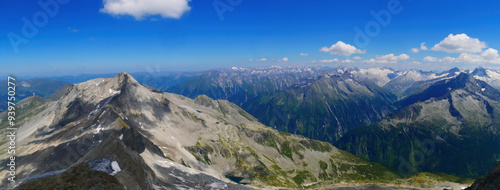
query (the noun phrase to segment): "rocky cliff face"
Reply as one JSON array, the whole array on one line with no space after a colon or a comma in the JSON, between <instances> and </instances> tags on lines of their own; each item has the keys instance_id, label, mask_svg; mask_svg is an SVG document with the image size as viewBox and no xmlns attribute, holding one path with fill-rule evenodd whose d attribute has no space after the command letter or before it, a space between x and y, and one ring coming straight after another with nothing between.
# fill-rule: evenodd
<instances>
[{"instance_id":1,"label":"rocky cliff face","mask_svg":"<svg viewBox=\"0 0 500 190\"><path fill-rule=\"evenodd\" d=\"M66 181L78 188L83 184L70 180L68 176L85 176L89 172L86 164L105 158L116 162L121 170L99 183L135 189L167 188L172 189L222 187L229 188L249 188L230 180L254 186L274 186L285 187L320 186L342 180L348 181L353 180L381 181L395 179L398 175L379 164L371 163L340 150L327 143L276 131L263 125L256 119L234 104L224 100L214 100L206 96L200 96L193 100L183 96L162 92L140 84L128 74L122 73L112 78L93 80L65 87L50 98L45 100L25 102L26 108L19 110L16 159L19 164L17 170L17 184L8 184L4 176L1 177L2 185L13 185L17 187L36 188L38 184L53 180ZM7 149L6 143L1 143L0 150L3 156ZM2 121L0 128L4 129L8 125ZM111 174L105 173L98 173L105 176ZM23 181L25 186L19 186ZM5 166L1 172L5 172ZM88 179L89 183L94 179Z\"/></svg>"}]
</instances>

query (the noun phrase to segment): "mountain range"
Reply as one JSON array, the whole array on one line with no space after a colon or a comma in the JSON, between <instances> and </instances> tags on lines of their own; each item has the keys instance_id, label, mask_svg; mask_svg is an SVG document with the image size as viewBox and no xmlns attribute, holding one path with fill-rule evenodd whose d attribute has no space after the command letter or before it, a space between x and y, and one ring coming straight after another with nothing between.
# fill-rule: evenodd
<instances>
[{"instance_id":1,"label":"mountain range","mask_svg":"<svg viewBox=\"0 0 500 190\"><path fill-rule=\"evenodd\" d=\"M19 102L21 108L19 136L20 162L31 163L21 167L19 173L22 183L16 187L49 189L63 186L42 186L50 181L82 188L90 182L113 188L127 187L180 189L185 188L218 188L241 189L257 187L326 188L343 181L349 183L385 183L394 185L431 186L441 184L471 183L465 178L480 178L495 166L500 157L499 111L500 107L500 73L494 70L479 67L471 71L455 68L442 72L433 72L414 70L398 71L388 68L363 69L315 67L274 67L252 68L235 67L198 73L179 73L175 75L143 77L138 81L128 74L122 73L112 78L100 78L76 84L65 85L49 97L32 96ZM70 180L97 171L103 180L91 178L84 182ZM6 153L6 141L0 144L2 155ZM0 128L7 128L4 111Z\"/></svg>"},{"instance_id":2,"label":"mountain range","mask_svg":"<svg viewBox=\"0 0 500 190\"><path fill-rule=\"evenodd\" d=\"M201 94L231 100L265 124L280 130L332 143L342 149L369 160L379 162L398 171L402 164L407 167L405 174L410 175L418 171L440 172L475 178L485 174L499 159L497 119L498 81L500 77L497 71L480 67L472 71L455 68L442 72L432 72L415 70L397 71L387 68L358 69L342 68L315 68L314 72L306 72L309 76L303 78L304 72L296 73L297 68L291 67L286 69L271 67L257 74L253 69L234 69L218 75L204 75L172 87L168 91L192 97ZM417 150L421 150L417 143L422 140L435 139L436 134L451 138L445 144L437 139L433 145L437 146L437 152L427 156L424 164L411 159ZM285 80L287 85L269 85L274 93L262 93L257 90L230 90L234 89L254 89L255 84L282 84ZM231 85L230 75L245 76L247 84ZM271 82L256 82L250 78L267 79ZM447 155L454 155L450 161ZM294 80L289 80L292 75Z\"/></svg>"},{"instance_id":3,"label":"mountain range","mask_svg":"<svg viewBox=\"0 0 500 190\"><path fill-rule=\"evenodd\" d=\"M35 95L45 98L48 98L52 94L65 85L66 83L62 81L50 79L42 78L37 78L33 79L17 79L16 83L15 96L17 100L16 102L28 97ZM0 89L0 112L6 110L7 108L8 92L6 87ZM0 82L2 84L7 84L6 80Z\"/></svg>"},{"instance_id":4,"label":"mountain range","mask_svg":"<svg viewBox=\"0 0 500 190\"><path fill-rule=\"evenodd\" d=\"M87 188L102 188L153 189L157 188L178 189L190 188L201 189L220 188L241 189L252 188L245 185L269 187L316 187L344 181L360 180L367 181L389 181L399 178L398 174L380 164L370 162L338 149L328 143L277 131L266 126L234 104L224 100L215 100L202 95L194 99L160 91L139 83L130 74L122 73L112 78L96 79L64 87L47 99L36 96L29 97L18 103L19 108L17 119L18 125L16 162L20 163L17 169L18 186L22 189ZM7 122L3 119L0 125L2 135L6 135ZM8 143L2 142L0 147L2 155L6 154ZM2 184L8 184L6 177L2 176ZM8 163L7 159L2 161L3 167ZM8 168L2 167L2 173Z\"/></svg>"},{"instance_id":5,"label":"mountain range","mask_svg":"<svg viewBox=\"0 0 500 190\"><path fill-rule=\"evenodd\" d=\"M364 158L382 163L393 168L403 169L410 174L414 171L442 172L467 177L477 177L483 175L496 164L496 160L500 157L500 138L499 134L500 94L498 90L466 73L462 73L454 78L442 80L435 83L421 92L410 96L396 103L401 109L374 125L355 129L350 131L335 144L340 148Z\"/></svg>"}]
</instances>

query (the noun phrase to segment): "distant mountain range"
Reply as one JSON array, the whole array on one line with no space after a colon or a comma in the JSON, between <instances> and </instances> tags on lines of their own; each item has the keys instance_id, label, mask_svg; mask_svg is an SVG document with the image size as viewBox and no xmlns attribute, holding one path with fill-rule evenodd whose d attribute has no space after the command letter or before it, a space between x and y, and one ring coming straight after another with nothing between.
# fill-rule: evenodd
<instances>
[{"instance_id":1,"label":"distant mountain range","mask_svg":"<svg viewBox=\"0 0 500 190\"><path fill-rule=\"evenodd\" d=\"M417 171L442 172L467 177L478 177L484 174L495 164L500 155L500 102L500 92L486 83L476 79L467 73L461 73L456 77L439 81L419 93L410 96L396 103L402 108L373 126L358 128L348 132L335 145L356 155L379 162L397 169L405 169L410 174Z\"/></svg>"},{"instance_id":2,"label":"distant mountain range","mask_svg":"<svg viewBox=\"0 0 500 190\"><path fill-rule=\"evenodd\" d=\"M65 85L66 83L62 81L49 79L43 79L36 78L38 79L18 79L15 81L16 85L16 93L15 98L17 99L16 102L28 97L35 95L45 98L48 98L52 94ZM6 110L7 108L8 95L8 91L7 87L3 88L0 88L0 112ZM2 84L7 84L6 80L0 82Z\"/></svg>"},{"instance_id":3,"label":"distant mountain range","mask_svg":"<svg viewBox=\"0 0 500 190\"><path fill-rule=\"evenodd\" d=\"M319 68L288 68L273 67L254 70L237 68L227 71L210 72L172 87L166 91L179 94L192 98L201 95L205 95L217 99L226 99L240 106L265 124L279 130L301 135L320 140L334 142L348 130L356 127L363 126L379 121L386 115L395 109L390 105L397 97L367 80L360 78L348 73L339 73L335 71L323 70Z\"/></svg>"},{"instance_id":4,"label":"distant mountain range","mask_svg":"<svg viewBox=\"0 0 500 190\"><path fill-rule=\"evenodd\" d=\"M411 162L411 174L417 171L446 172L466 177L477 177L485 173L499 157L498 151L498 131L495 127L497 123L494 113L499 109L495 107L499 96L495 87L499 87L500 74L496 71L479 67L472 71L460 71L457 67L444 72L426 72L417 70L397 71L388 68L358 69L341 68L331 69L317 68L309 70L302 68L284 68L270 67L255 70L236 68L214 75L204 75L172 87L168 91L192 97L202 94L218 98L227 99L234 102L265 124L282 131L303 135L310 138L328 141L356 155L385 164L395 169L399 166L399 155L408 156L415 148L411 141L431 138L431 132L448 133L450 125L456 126L453 130L460 129L474 134L464 136L455 131L456 135L449 137L458 137L455 145L440 144L440 153L435 155L424 164L415 165L415 161ZM421 102L437 99L441 100L440 104L446 99L453 105L442 112L451 112L451 118L456 118L454 123L443 123L444 116L437 106L429 115L435 114L436 121L431 119L420 122L404 123L417 131L407 131L406 127L390 132L384 126L382 131L374 131L362 126L373 124L380 125L386 121L396 117L406 118L410 114L416 115L411 110L415 109L420 110ZM483 87L465 90L469 93L459 95L480 99L486 112L470 108L468 104L479 106L477 102L459 99L454 102L455 96L451 96L450 92L462 92L460 88L450 88L455 90L448 92L448 85L441 84L451 80L458 80L456 86L475 83ZM476 156L481 155L482 159L472 158L468 152L462 150L474 150ZM448 155L462 156L453 158L456 162L447 160L446 164L439 164L445 161ZM232 80L241 76L246 76L242 83L236 83ZM484 99L474 93L488 94ZM366 135L371 135L375 140L371 141ZM394 142L400 142L408 145L398 145ZM404 139L396 134L405 134ZM462 164L458 168L453 164ZM347 132L356 128L360 130ZM364 144L355 139L360 138ZM454 103L461 108L453 107ZM473 146L483 146L478 149ZM393 146L398 146L395 151ZM347 137L342 137L347 133Z\"/></svg>"},{"instance_id":5,"label":"distant mountain range","mask_svg":"<svg viewBox=\"0 0 500 190\"><path fill-rule=\"evenodd\" d=\"M324 187L328 183L340 180L364 179L391 182L400 176L409 177L397 183L411 183L416 179L436 179L435 173L445 177L449 174L461 177L477 178L486 174L500 160L500 90L500 72L479 67L471 71L454 68L444 72L429 72L416 70L396 71L389 68L360 69L356 68L296 67L274 67L252 68L235 67L198 73L180 73L161 76L153 76L147 73L133 74L138 80L127 74L121 74L110 79L99 78L61 88L48 99L32 98L19 102L29 108L23 122L31 126L24 145L28 151L34 142L42 142L60 148L88 138L86 134L97 134L104 130L106 135L118 136L123 145L114 140L111 147L120 149L124 147L141 151L124 155L146 165L129 169L146 171L144 176L162 173L150 158L168 157L179 171L174 175L186 175L185 167L202 171L205 180L211 177L226 185L232 184L228 179L244 184L291 187ZM92 143L96 148L85 149L76 163L66 164L64 168L87 169L77 163L89 163L103 156L90 152L109 148ZM344 159L352 160L350 168L354 176L344 178L346 170L339 168L337 154ZM148 177L140 179L156 185L172 182L173 178L163 177L153 182ZM385 173L382 177L363 168L353 167L359 163ZM27 161L34 156L43 158L44 152L25 152ZM28 172L25 177L41 175L50 168ZM60 79L67 82L77 82L88 76ZM166 129L159 126L191 126L184 129ZM357 158L349 153L368 160L381 163L388 168ZM117 176L118 182L131 181L127 176ZM67 138L68 145L54 141L62 137ZM234 163L235 167L221 168L221 163ZM125 134L129 134L140 141L127 139ZM329 142L333 146L306 138ZM131 180L132 185L145 186ZM446 180L461 182L454 177ZM431 172L435 174L422 174L416 172ZM174 140L163 140L170 135ZM183 184L192 187L201 184ZM36 167L44 168L40 162ZM72 175L80 175L72 171Z\"/></svg>"}]
</instances>

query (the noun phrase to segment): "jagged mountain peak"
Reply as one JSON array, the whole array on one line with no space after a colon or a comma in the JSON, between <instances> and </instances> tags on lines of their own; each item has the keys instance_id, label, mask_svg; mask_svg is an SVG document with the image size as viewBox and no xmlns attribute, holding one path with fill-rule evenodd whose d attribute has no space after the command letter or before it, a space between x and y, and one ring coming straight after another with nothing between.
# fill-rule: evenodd
<instances>
[{"instance_id":1,"label":"jagged mountain peak","mask_svg":"<svg viewBox=\"0 0 500 190\"><path fill-rule=\"evenodd\" d=\"M455 67L451 69L450 68L449 72L460 72L460 69L457 67Z\"/></svg>"},{"instance_id":2,"label":"jagged mountain peak","mask_svg":"<svg viewBox=\"0 0 500 190\"><path fill-rule=\"evenodd\" d=\"M476 68L475 68L471 74L475 76L483 77L488 76L487 71L486 73L486 69L480 66Z\"/></svg>"},{"instance_id":3,"label":"jagged mountain peak","mask_svg":"<svg viewBox=\"0 0 500 190\"><path fill-rule=\"evenodd\" d=\"M440 75L445 75L446 73L448 77L455 76L461 73L461 70L459 68L455 67L447 71L442 72Z\"/></svg>"},{"instance_id":4,"label":"jagged mountain peak","mask_svg":"<svg viewBox=\"0 0 500 190\"><path fill-rule=\"evenodd\" d=\"M114 77L112 77L120 81L130 81L135 83L139 83L128 73L126 72L122 72L118 74Z\"/></svg>"},{"instance_id":5,"label":"jagged mountain peak","mask_svg":"<svg viewBox=\"0 0 500 190\"><path fill-rule=\"evenodd\" d=\"M458 76L453 79L449 80L449 82L453 82L450 84L453 86L457 86L457 88L462 87L462 88L467 86L466 85L469 83L475 83L477 82L475 78L470 75L466 73L460 73Z\"/></svg>"},{"instance_id":6,"label":"jagged mountain peak","mask_svg":"<svg viewBox=\"0 0 500 190\"><path fill-rule=\"evenodd\" d=\"M430 99L431 98L445 98L449 96L453 92L457 90L462 90L470 94L476 94L478 93L486 96L492 99L499 99L495 97L500 93L496 89L484 82L476 79L472 75L465 73L461 73L455 77L450 79L446 79L436 82L420 93L412 95L401 101L399 106L402 107L418 102L422 102Z\"/></svg>"}]
</instances>

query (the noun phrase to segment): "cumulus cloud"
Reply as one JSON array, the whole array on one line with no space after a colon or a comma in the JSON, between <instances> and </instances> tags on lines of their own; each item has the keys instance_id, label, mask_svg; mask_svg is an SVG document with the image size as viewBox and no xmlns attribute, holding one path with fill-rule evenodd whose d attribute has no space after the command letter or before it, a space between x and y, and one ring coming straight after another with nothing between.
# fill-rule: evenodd
<instances>
[{"instance_id":1,"label":"cumulus cloud","mask_svg":"<svg viewBox=\"0 0 500 190\"><path fill-rule=\"evenodd\" d=\"M308 54L306 53L301 53L298 55L303 56L308 56Z\"/></svg>"},{"instance_id":2,"label":"cumulus cloud","mask_svg":"<svg viewBox=\"0 0 500 190\"><path fill-rule=\"evenodd\" d=\"M425 46L425 43L427 42L423 42L422 44L421 42L420 49L421 50L425 51L429 49Z\"/></svg>"},{"instance_id":3,"label":"cumulus cloud","mask_svg":"<svg viewBox=\"0 0 500 190\"><path fill-rule=\"evenodd\" d=\"M430 56L428 56L423 59L423 60L427 62L445 63L453 63L455 60L456 59L448 56L447 56L443 58L439 58Z\"/></svg>"},{"instance_id":4,"label":"cumulus cloud","mask_svg":"<svg viewBox=\"0 0 500 190\"><path fill-rule=\"evenodd\" d=\"M336 58L332 59L326 60L321 60L318 62L323 63L352 63L355 61L347 59L345 60L340 60Z\"/></svg>"},{"instance_id":5,"label":"cumulus cloud","mask_svg":"<svg viewBox=\"0 0 500 190\"><path fill-rule=\"evenodd\" d=\"M318 62L325 63L337 63L340 61L336 58L328 60L321 60Z\"/></svg>"},{"instance_id":6,"label":"cumulus cloud","mask_svg":"<svg viewBox=\"0 0 500 190\"><path fill-rule=\"evenodd\" d=\"M411 58L410 57L410 56L406 54L401 54L397 56L391 53L392 54L384 55L376 55L375 59L371 59L363 61L361 62L373 64L378 63L385 64L402 62L406 61Z\"/></svg>"},{"instance_id":7,"label":"cumulus cloud","mask_svg":"<svg viewBox=\"0 0 500 190\"><path fill-rule=\"evenodd\" d=\"M482 48L483 49L487 47L485 42L481 42L479 39L470 37L465 34L456 34L458 35L449 34L446 38L439 43L432 47L432 50L437 51L441 51L451 53L473 53L482 52Z\"/></svg>"},{"instance_id":8,"label":"cumulus cloud","mask_svg":"<svg viewBox=\"0 0 500 190\"><path fill-rule=\"evenodd\" d=\"M449 56L440 59L435 57L429 56L425 57L423 60L427 62L446 63L450 63L457 62L475 64L500 64L500 55L499 55L497 50L495 49L489 48L479 54L469 53L461 53L457 58L447 57Z\"/></svg>"},{"instance_id":9,"label":"cumulus cloud","mask_svg":"<svg viewBox=\"0 0 500 190\"><path fill-rule=\"evenodd\" d=\"M267 59L265 58L261 58L263 59L256 60L260 62L267 61Z\"/></svg>"},{"instance_id":10,"label":"cumulus cloud","mask_svg":"<svg viewBox=\"0 0 500 190\"><path fill-rule=\"evenodd\" d=\"M329 47L322 47L320 50L320 52L324 52L337 55L345 56L349 56L357 53L362 54L366 53L366 50L361 50L349 44L345 44L344 42L340 41L339 41L336 43Z\"/></svg>"},{"instance_id":11,"label":"cumulus cloud","mask_svg":"<svg viewBox=\"0 0 500 190\"><path fill-rule=\"evenodd\" d=\"M376 58L380 60L385 60L398 62L396 61L405 61L409 59L410 57L406 54L401 54L397 56L395 56L395 55L391 53L392 54L384 55L376 55Z\"/></svg>"},{"instance_id":12,"label":"cumulus cloud","mask_svg":"<svg viewBox=\"0 0 500 190\"><path fill-rule=\"evenodd\" d=\"M425 57L423 60L429 62L438 62L439 60L439 58L430 56Z\"/></svg>"},{"instance_id":13,"label":"cumulus cloud","mask_svg":"<svg viewBox=\"0 0 500 190\"><path fill-rule=\"evenodd\" d=\"M364 59L358 56L353 57L352 59L356 60L360 60Z\"/></svg>"},{"instance_id":14,"label":"cumulus cloud","mask_svg":"<svg viewBox=\"0 0 500 190\"><path fill-rule=\"evenodd\" d=\"M103 0L104 6L100 11L106 13L116 16L119 15L129 15L135 17L136 20L140 20L147 16L154 15L159 15L164 18L180 18L183 14L192 8L188 5L189 0Z\"/></svg>"},{"instance_id":15,"label":"cumulus cloud","mask_svg":"<svg viewBox=\"0 0 500 190\"><path fill-rule=\"evenodd\" d=\"M287 62L288 60L288 58L283 58L282 61Z\"/></svg>"},{"instance_id":16,"label":"cumulus cloud","mask_svg":"<svg viewBox=\"0 0 500 190\"><path fill-rule=\"evenodd\" d=\"M345 59L347 60L342 60L341 63L354 63L354 61L353 60Z\"/></svg>"},{"instance_id":17,"label":"cumulus cloud","mask_svg":"<svg viewBox=\"0 0 500 190\"><path fill-rule=\"evenodd\" d=\"M488 49L481 53L482 54L477 54L463 53L459 55L456 59L457 62L469 63L476 64L486 63L493 64L500 64L500 57L497 50L496 49L488 48Z\"/></svg>"},{"instance_id":18,"label":"cumulus cloud","mask_svg":"<svg viewBox=\"0 0 500 190\"><path fill-rule=\"evenodd\" d=\"M421 42L420 48L413 48L409 50L413 53L417 53L421 51L419 50L425 51L429 49L425 46L425 42L423 42L422 44Z\"/></svg>"}]
</instances>

